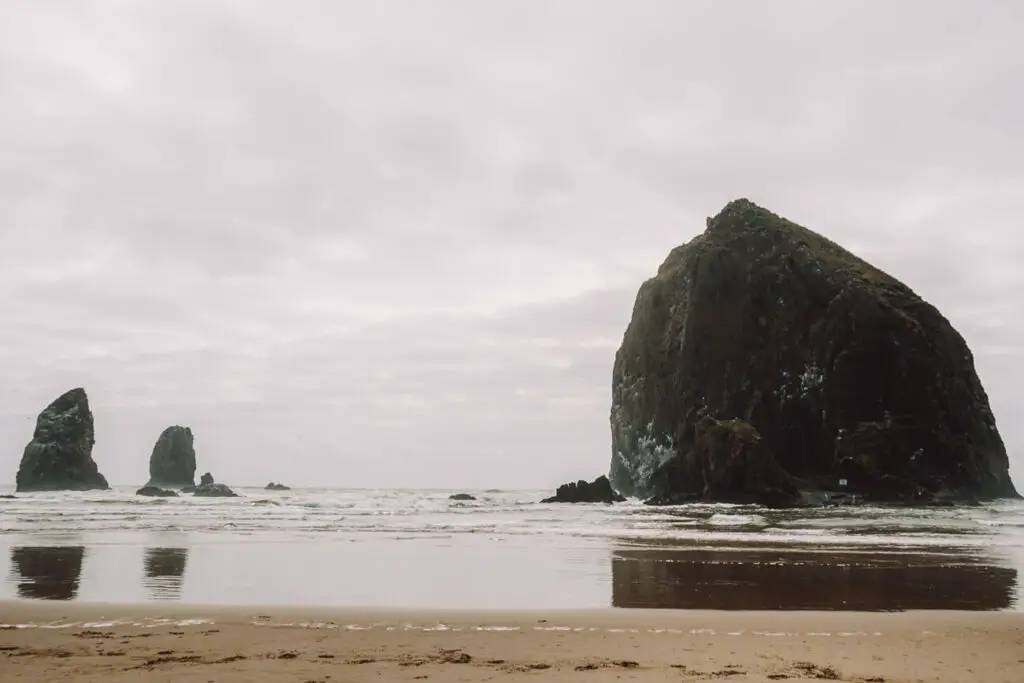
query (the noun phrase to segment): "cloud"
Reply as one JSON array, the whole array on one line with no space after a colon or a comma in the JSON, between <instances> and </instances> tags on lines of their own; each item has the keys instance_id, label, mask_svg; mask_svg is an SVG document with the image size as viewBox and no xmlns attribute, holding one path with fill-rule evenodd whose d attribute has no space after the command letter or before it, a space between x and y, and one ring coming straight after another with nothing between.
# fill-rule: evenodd
<instances>
[{"instance_id":1,"label":"cloud","mask_svg":"<svg viewBox=\"0 0 1024 683\"><path fill-rule=\"evenodd\" d=\"M548 486L607 467L610 366L637 288L672 248L693 236L725 202L743 195L843 243L905 281L945 313L970 342L1020 479L1024 434L1012 418L1024 409L1020 363L1023 238L1014 221L1022 211L1021 56L1015 31L1024 11L1009 2L964 19L962 3L676 2L373 2L38 2L8 1L0 30L0 302L5 313L0 361L8 387L0 397L0 432L12 472L36 411L68 386L87 386L100 422L96 455L112 481L141 482L150 445L167 422L192 423L203 465L232 480L354 485Z\"/></svg>"}]
</instances>

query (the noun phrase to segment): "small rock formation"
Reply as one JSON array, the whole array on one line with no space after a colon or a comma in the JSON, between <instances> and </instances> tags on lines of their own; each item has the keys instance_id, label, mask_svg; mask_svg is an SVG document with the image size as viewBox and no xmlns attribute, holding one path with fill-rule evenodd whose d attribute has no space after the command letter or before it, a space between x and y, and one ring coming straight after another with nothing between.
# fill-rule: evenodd
<instances>
[{"instance_id":1,"label":"small rock formation","mask_svg":"<svg viewBox=\"0 0 1024 683\"><path fill-rule=\"evenodd\" d=\"M25 448L16 479L18 492L29 491L44 491L110 489L92 457L92 449L95 442L93 419L85 389L75 388L63 394L42 411L38 416L32 440Z\"/></svg>"},{"instance_id":2,"label":"small rock formation","mask_svg":"<svg viewBox=\"0 0 1024 683\"><path fill-rule=\"evenodd\" d=\"M197 487L193 493L194 497L240 497L235 493L229 487L223 484L213 483L204 483Z\"/></svg>"},{"instance_id":3,"label":"small rock formation","mask_svg":"<svg viewBox=\"0 0 1024 683\"><path fill-rule=\"evenodd\" d=\"M466 493L457 493L449 496L449 500L456 501L473 501L477 500L476 497Z\"/></svg>"},{"instance_id":4,"label":"small rock formation","mask_svg":"<svg viewBox=\"0 0 1024 683\"><path fill-rule=\"evenodd\" d=\"M278 483L270 482L265 488L265 490L283 491L292 490L288 486Z\"/></svg>"},{"instance_id":5,"label":"small rock formation","mask_svg":"<svg viewBox=\"0 0 1024 683\"><path fill-rule=\"evenodd\" d=\"M555 496L544 499L541 503L605 503L622 502L626 499L614 491L609 480L606 476L602 475L590 483L583 480L564 484L558 487Z\"/></svg>"},{"instance_id":6,"label":"small rock formation","mask_svg":"<svg viewBox=\"0 0 1024 683\"><path fill-rule=\"evenodd\" d=\"M695 239L671 252L655 276L641 286L613 371L611 483L620 491L659 502L708 501L758 501L782 506L797 500L836 500L829 491L848 500L923 502L1018 496L1009 476L1007 453L966 342L940 313L902 283L821 236L742 199L729 203Z\"/></svg>"},{"instance_id":7,"label":"small rock formation","mask_svg":"<svg viewBox=\"0 0 1024 683\"><path fill-rule=\"evenodd\" d=\"M147 485L137 490L135 494L141 496L160 497L178 497L178 493L175 491Z\"/></svg>"},{"instance_id":8,"label":"small rock formation","mask_svg":"<svg viewBox=\"0 0 1024 683\"><path fill-rule=\"evenodd\" d=\"M193 433L190 428L176 425L168 427L161 433L154 446L149 462L150 480L146 486L170 488L178 488L194 485L194 478L196 467L196 458Z\"/></svg>"},{"instance_id":9,"label":"small rock formation","mask_svg":"<svg viewBox=\"0 0 1024 683\"><path fill-rule=\"evenodd\" d=\"M214 479L211 473L207 472L202 475L201 477L199 486L192 485L183 487L180 492L194 494L202 486L206 486L214 484Z\"/></svg>"}]
</instances>

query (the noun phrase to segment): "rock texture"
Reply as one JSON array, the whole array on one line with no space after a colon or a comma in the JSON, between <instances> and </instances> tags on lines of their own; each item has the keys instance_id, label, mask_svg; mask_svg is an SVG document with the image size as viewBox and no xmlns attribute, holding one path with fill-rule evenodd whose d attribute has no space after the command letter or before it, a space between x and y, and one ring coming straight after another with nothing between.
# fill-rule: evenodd
<instances>
[{"instance_id":1,"label":"rock texture","mask_svg":"<svg viewBox=\"0 0 1024 683\"><path fill-rule=\"evenodd\" d=\"M265 490L281 491L285 491L290 490L290 487L280 483L270 482L265 488Z\"/></svg>"},{"instance_id":2,"label":"rock texture","mask_svg":"<svg viewBox=\"0 0 1024 683\"><path fill-rule=\"evenodd\" d=\"M605 503L622 502L626 499L614 491L608 478L603 475L591 482L581 480L561 485L557 490L555 496L544 499L541 503Z\"/></svg>"},{"instance_id":3,"label":"rock texture","mask_svg":"<svg viewBox=\"0 0 1024 683\"><path fill-rule=\"evenodd\" d=\"M211 473L207 472L201 476L200 485L209 485L214 483L214 479Z\"/></svg>"},{"instance_id":4,"label":"rock texture","mask_svg":"<svg viewBox=\"0 0 1024 683\"><path fill-rule=\"evenodd\" d=\"M238 497L238 495L227 486L223 484L213 483L204 483L194 489L193 495L196 497Z\"/></svg>"},{"instance_id":5,"label":"rock texture","mask_svg":"<svg viewBox=\"0 0 1024 683\"><path fill-rule=\"evenodd\" d=\"M865 499L909 502L1018 496L1009 476L1006 451L967 344L946 319L905 285L822 236L778 216L746 200L736 200L708 221L705 232L670 253L656 275L641 286L613 371L611 483L624 494L663 499L768 500L783 504L799 492L836 490Z\"/></svg>"},{"instance_id":6,"label":"rock texture","mask_svg":"<svg viewBox=\"0 0 1024 683\"><path fill-rule=\"evenodd\" d=\"M464 493L457 493L449 496L449 500L456 501L474 501L478 499L470 494Z\"/></svg>"},{"instance_id":7,"label":"rock texture","mask_svg":"<svg viewBox=\"0 0 1024 683\"><path fill-rule=\"evenodd\" d=\"M137 490L135 495L155 497L177 497L178 493L173 490L164 489L147 485Z\"/></svg>"},{"instance_id":8,"label":"rock texture","mask_svg":"<svg viewBox=\"0 0 1024 683\"><path fill-rule=\"evenodd\" d=\"M43 491L109 489L109 485L101 473L92 457L92 449L95 442L93 419L85 389L75 388L65 393L44 409L38 416L32 441L25 448L16 479L16 491Z\"/></svg>"},{"instance_id":9,"label":"rock texture","mask_svg":"<svg viewBox=\"0 0 1024 683\"><path fill-rule=\"evenodd\" d=\"M194 438L190 428L176 425L166 428L159 436L154 446L149 462L150 478L147 486L167 488L178 488L195 485L196 457L194 446Z\"/></svg>"}]
</instances>

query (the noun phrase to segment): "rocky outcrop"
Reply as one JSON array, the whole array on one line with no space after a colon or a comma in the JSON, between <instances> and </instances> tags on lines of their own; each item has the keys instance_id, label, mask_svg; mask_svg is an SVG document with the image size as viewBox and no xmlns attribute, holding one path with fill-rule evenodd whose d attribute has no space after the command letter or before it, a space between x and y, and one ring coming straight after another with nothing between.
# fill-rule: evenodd
<instances>
[{"instance_id":1,"label":"rocky outcrop","mask_svg":"<svg viewBox=\"0 0 1024 683\"><path fill-rule=\"evenodd\" d=\"M678 467L680 471L659 473L661 480L667 482L690 482L693 490L683 491L677 489L660 490L654 500L666 504L702 500L742 504L760 504L772 507L790 507L801 503L801 494L791 477L781 468L756 429L748 422L737 419L720 421L705 415L695 426L695 435L692 448L679 459L671 461L669 467Z\"/></svg>"},{"instance_id":2,"label":"rocky outcrop","mask_svg":"<svg viewBox=\"0 0 1024 683\"><path fill-rule=\"evenodd\" d=\"M908 501L1011 497L1018 495L1009 477L1007 454L967 344L946 319L905 285L827 239L745 200L736 200L708 221L704 233L671 252L655 276L641 287L613 369L611 482L624 494L665 499L792 501L794 491L837 491L867 500Z\"/></svg>"},{"instance_id":3,"label":"rocky outcrop","mask_svg":"<svg viewBox=\"0 0 1024 683\"><path fill-rule=\"evenodd\" d=\"M280 491L285 491L292 490L288 486L278 483L270 482L265 488L265 490Z\"/></svg>"},{"instance_id":4,"label":"rocky outcrop","mask_svg":"<svg viewBox=\"0 0 1024 683\"><path fill-rule=\"evenodd\" d=\"M581 480L564 484L558 487L555 496L544 499L541 503L605 503L622 502L626 499L614 491L608 478L603 475L591 482Z\"/></svg>"},{"instance_id":5,"label":"rocky outcrop","mask_svg":"<svg viewBox=\"0 0 1024 683\"><path fill-rule=\"evenodd\" d=\"M195 488L193 495L196 497L240 497L235 493L229 487L223 484L213 483L205 483Z\"/></svg>"},{"instance_id":6,"label":"rocky outcrop","mask_svg":"<svg viewBox=\"0 0 1024 683\"><path fill-rule=\"evenodd\" d=\"M449 500L456 501L474 501L478 499L470 494L464 493L457 493L449 496Z\"/></svg>"},{"instance_id":7,"label":"rocky outcrop","mask_svg":"<svg viewBox=\"0 0 1024 683\"><path fill-rule=\"evenodd\" d=\"M190 493L194 494L200 487L214 484L214 479L211 473L205 472L201 477L199 486L192 485L183 487L181 490L182 493Z\"/></svg>"},{"instance_id":8,"label":"rocky outcrop","mask_svg":"<svg viewBox=\"0 0 1024 683\"><path fill-rule=\"evenodd\" d=\"M176 425L168 427L161 433L154 446L149 462L150 478L147 486L170 488L179 488L193 485L196 467L196 458L193 433L190 428Z\"/></svg>"},{"instance_id":9,"label":"rocky outcrop","mask_svg":"<svg viewBox=\"0 0 1024 683\"><path fill-rule=\"evenodd\" d=\"M173 490L164 489L147 485L137 490L135 495L154 497L177 497L178 493Z\"/></svg>"},{"instance_id":10,"label":"rocky outcrop","mask_svg":"<svg viewBox=\"0 0 1024 683\"><path fill-rule=\"evenodd\" d=\"M93 419L85 389L75 388L62 395L43 410L38 416L32 440L25 448L16 479L16 491L44 491L108 489L109 485L101 473L92 457L92 450L95 442Z\"/></svg>"}]
</instances>

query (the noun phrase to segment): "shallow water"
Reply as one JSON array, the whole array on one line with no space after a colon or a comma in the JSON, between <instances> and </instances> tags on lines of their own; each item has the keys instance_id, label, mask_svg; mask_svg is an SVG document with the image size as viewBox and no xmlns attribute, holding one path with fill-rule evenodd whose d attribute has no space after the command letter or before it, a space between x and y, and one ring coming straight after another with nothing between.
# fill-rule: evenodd
<instances>
[{"instance_id":1,"label":"shallow water","mask_svg":"<svg viewBox=\"0 0 1024 683\"><path fill-rule=\"evenodd\" d=\"M538 505L547 491L471 491L479 501L449 502L450 491L346 490L309 489L279 492L242 488L237 499L140 499L127 487L105 492L26 494L0 502L0 563L0 598L117 602L172 601L219 604L295 604L382 607L506 608L618 607L744 609L1019 609L1019 574L1024 568L1024 503L1004 502L977 507L923 508L868 507L775 511L749 506L706 505L654 509L635 502L616 505Z\"/></svg>"}]
</instances>

